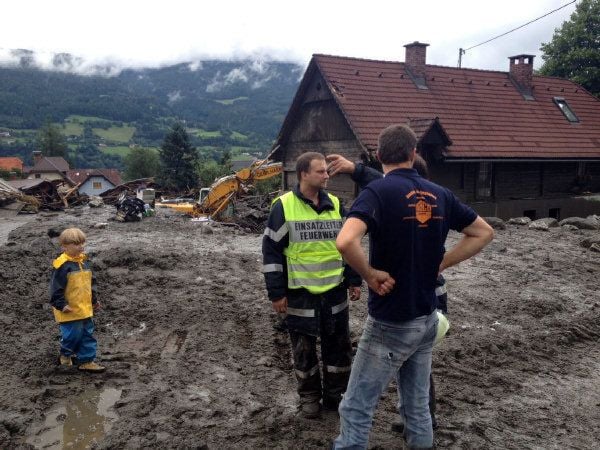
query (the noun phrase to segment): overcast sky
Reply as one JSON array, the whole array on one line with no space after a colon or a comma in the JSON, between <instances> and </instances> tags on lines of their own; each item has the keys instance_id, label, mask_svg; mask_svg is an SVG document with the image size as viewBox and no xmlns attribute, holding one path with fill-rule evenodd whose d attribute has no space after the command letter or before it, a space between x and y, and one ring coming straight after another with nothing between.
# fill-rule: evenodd
<instances>
[{"instance_id":1,"label":"overcast sky","mask_svg":"<svg viewBox=\"0 0 600 450\"><path fill-rule=\"evenodd\" d=\"M365 58L404 61L404 45L416 40L429 44L427 58L429 64L457 66L459 47L468 48L525 23L570 2L572 0L506 0L498 1L476 0L362 0L307 0L294 2L283 0L219 0L215 1L157 0L13 0L2 3L0 31L0 61L9 61L9 49L33 49L42 61L55 53L66 52L84 58L87 64L108 62L127 67L157 66L213 58L237 59L251 57L297 62L305 66L314 52ZM576 10L575 3L511 34L466 52L462 67L508 71L508 56L525 53L536 55L535 68L541 65L540 43L550 41L555 31Z\"/></svg>"}]
</instances>

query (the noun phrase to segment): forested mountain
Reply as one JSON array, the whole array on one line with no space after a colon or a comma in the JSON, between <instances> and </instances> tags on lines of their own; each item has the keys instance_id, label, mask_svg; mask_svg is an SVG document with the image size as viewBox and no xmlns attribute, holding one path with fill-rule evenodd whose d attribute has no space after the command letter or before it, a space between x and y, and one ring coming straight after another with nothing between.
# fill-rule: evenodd
<instances>
[{"instance_id":1,"label":"forested mountain","mask_svg":"<svg viewBox=\"0 0 600 450\"><path fill-rule=\"evenodd\" d=\"M156 69L124 70L113 76L99 75L81 75L64 71L73 58L69 55L57 55L54 59L57 70L41 70L33 66L31 58L23 57L18 65L0 67L0 129L10 129L17 132L22 129L37 130L49 119L56 123L64 122L69 116L82 116L95 117L116 123L123 123L136 129L131 143L148 146L159 146L171 122L177 119L185 122L186 126L216 133L204 137L206 145L233 145L229 137L242 135L249 146L268 148L275 137L299 83L303 68L295 64L264 61L206 61L180 64ZM96 73L115 73L114 67L99 68ZM7 154L6 145L1 153ZM29 147L31 142L23 142Z\"/></svg>"}]
</instances>

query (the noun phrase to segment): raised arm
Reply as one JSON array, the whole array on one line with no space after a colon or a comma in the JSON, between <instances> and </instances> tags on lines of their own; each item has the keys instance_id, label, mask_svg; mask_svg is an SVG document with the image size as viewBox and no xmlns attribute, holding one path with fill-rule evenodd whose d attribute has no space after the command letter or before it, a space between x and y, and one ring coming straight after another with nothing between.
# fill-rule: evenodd
<instances>
[{"instance_id":1,"label":"raised arm","mask_svg":"<svg viewBox=\"0 0 600 450\"><path fill-rule=\"evenodd\" d=\"M382 173L361 163L355 163L338 154L332 154L327 156L329 175L334 176L339 173L343 173L350 174L353 181L358 184L360 188L363 188L372 181L383 177Z\"/></svg>"}]
</instances>

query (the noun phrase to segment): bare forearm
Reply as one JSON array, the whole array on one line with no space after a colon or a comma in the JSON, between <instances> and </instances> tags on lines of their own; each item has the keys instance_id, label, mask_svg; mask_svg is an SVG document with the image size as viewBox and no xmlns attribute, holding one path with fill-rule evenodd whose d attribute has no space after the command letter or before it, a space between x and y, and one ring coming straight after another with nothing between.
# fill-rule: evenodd
<instances>
[{"instance_id":1,"label":"bare forearm","mask_svg":"<svg viewBox=\"0 0 600 450\"><path fill-rule=\"evenodd\" d=\"M339 249L344 259L348 265L364 279L365 279L369 272L370 267L366 256L359 241L352 240Z\"/></svg>"},{"instance_id":2,"label":"bare forearm","mask_svg":"<svg viewBox=\"0 0 600 450\"><path fill-rule=\"evenodd\" d=\"M494 230L482 218L478 216L473 223L463 229L462 232L465 236L450 251L445 254L439 268L439 273L447 268L455 265L479 253L487 244L493 240L494 236Z\"/></svg>"},{"instance_id":3,"label":"bare forearm","mask_svg":"<svg viewBox=\"0 0 600 450\"><path fill-rule=\"evenodd\" d=\"M487 244L490 240L482 237L464 236L450 251L446 252L440 265L439 271L441 272L447 268L455 265L479 253Z\"/></svg>"},{"instance_id":4,"label":"bare forearm","mask_svg":"<svg viewBox=\"0 0 600 450\"><path fill-rule=\"evenodd\" d=\"M380 295L384 295L390 292L393 288L395 282L388 273L373 269L369 264L361 245L361 239L364 235L367 229L366 224L359 219L351 217L345 223L336 241L336 246L345 260L367 283L371 289Z\"/></svg>"}]
</instances>

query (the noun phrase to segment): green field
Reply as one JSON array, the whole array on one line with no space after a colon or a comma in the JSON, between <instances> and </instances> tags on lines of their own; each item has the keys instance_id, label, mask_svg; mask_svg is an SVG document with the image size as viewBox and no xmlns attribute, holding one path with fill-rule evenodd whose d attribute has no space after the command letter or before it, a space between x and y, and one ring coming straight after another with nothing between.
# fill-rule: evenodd
<instances>
[{"instance_id":1,"label":"green field","mask_svg":"<svg viewBox=\"0 0 600 450\"><path fill-rule=\"evenodd\" d=\"M248 97L238 97L233 99L229 99L215 100L215 102L216 102L223 105L231 105L238 101L248 100Z\"/></svg>"},{"instance_id":2,"label":"green field","mask_svg":"<svg viewBox=\"0 0 600 450\"><path fill-rule=\"evenodd\" d=\"M105 147L100 147L101 152L108 154L117 155L122 157L126 157L129 153L132 150L127 146L109 146ZM153 150L157 153L159 152L159 148L153 147L147 147L152 150Z\"/></svg>"},{"instance_id":3,"label":"green field","mask_svg":"<svg viewBox=\"0 0 600 450\"><path fill-rule=\"evenodd\" d=\"M108 141L119 143L126 143L130 141L135 131L135 127L125 126L120 127L112 126L108 129L98 128L93 128L93 133L98 136ZM83 133L83 129L86 122L101 122L109 124L113 123L112 121L92 116L70 115L65 120L63 132L66 136L81 136Z\"/></svg>"},{"instance_id":4,"label":"green field","mask_svg":"<svg viewBox=\"0 0 600 450\"><path fill-rule=\"evenodd\" d=\"M118 127L113 126L106 130L99 128L93 128L93 132L98 136L108 141L124 143L129 142L132 138L135 131L135 127L126 126Z\"/></svg>"},{"instance_id":5,"label":"green field","mask_svg":"<svg viewBox=\"0 0 600 450\"><path fill-rule=\"evenodd\" d=\"M65 122L65 125L63 129L63 134L66 136L81 136L83 133L83 126L77 123L71 122Z\"/></svg>"},{"instance_id":6,"label":"green field","mask_svg":"<svg viewBox=\"0 0 600 450\"><path fill-rule=\"evenodd\" d=\"M237 140L243 141L248 139L248 136L243 134L236 131L232 131L230 135L231 138Z\"/></svg>"},{"instance_id":7,"label":"green field","mask_svg":"<svg viewBox=\"0 0 600 450\"><path fill-rule=\"evenodd\" d=\"M222 135L220 131L219 130L213 131L209 131L199 128L190 128L188 131L189 133L194 135L200 138L212 138L221 137Z\"/></svg>"},{"instance_id":8,"label":"green field","mask_svg":"<svg viewBox=\"0 0 600 450\"><path fill-rule=\"evenodd\" d=\"M109 147L100 147L101 152L106 154L117 155L123 157L127 156L129 154L130 148L127 146L113 146Z\"/></svg>"}]
</instances>

